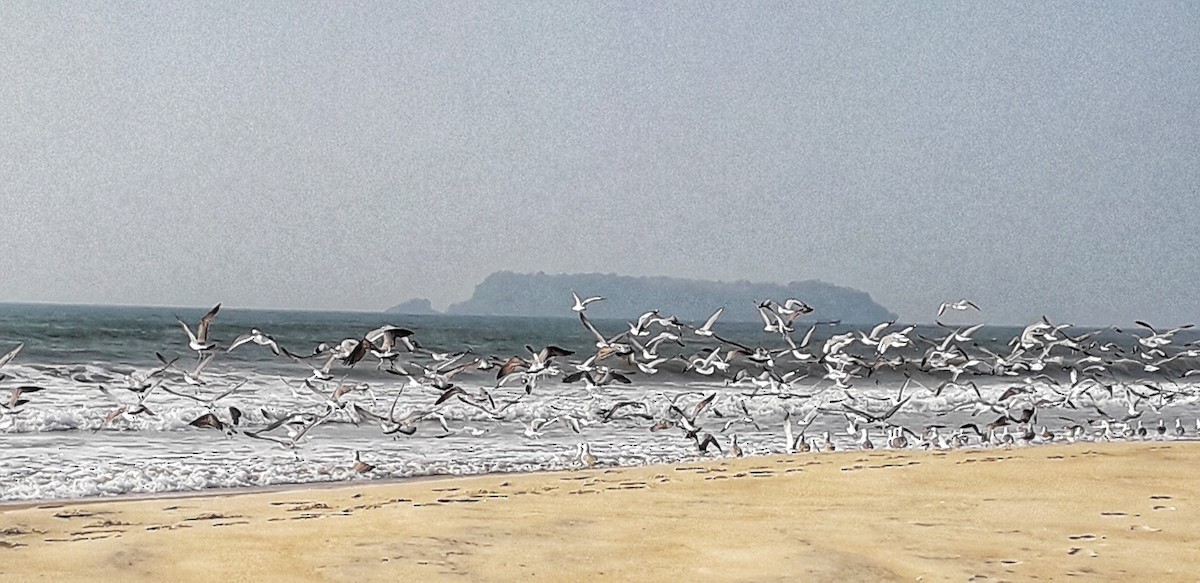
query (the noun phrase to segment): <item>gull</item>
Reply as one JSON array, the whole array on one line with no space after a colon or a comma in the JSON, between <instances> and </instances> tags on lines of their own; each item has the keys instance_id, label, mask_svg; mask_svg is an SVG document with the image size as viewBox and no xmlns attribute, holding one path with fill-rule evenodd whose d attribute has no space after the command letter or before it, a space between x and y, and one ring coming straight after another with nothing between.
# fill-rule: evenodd
<instances>
[{"instance_id":1,"label":"gull","mask_svg":"<svg viewBox=\"0 0 1200 583\"><path fill-rule=\"evenodd\" d=\"M610 349L620 354L630 353L633 350L627 345L618 343L627 333L623 332L610 338L606 338L595 328L587 317L585 313L579 312L580 320L584 327L595 336L597 340L595 346L600 349Z\"/></svg>"},{"instance_id":2,"label":"gull","mask_svg":"<svg viewBox=\"0 0 1200 583\"><path fill-rule=\"evenodd\" d=\"M649 333L648 325L651 319L658 317L658 310L652 310L642 313L637 319L637 323L629 323L629 335L632 337L639 337L648 335Z\"/></svg>"},{"instance_id":3,"label":"gull","mask_svg":"<svg viewBox=\"0 0 1200 583\"><path fill-rule=\"evenodd\" d=\"M536 352L531 345L525 345L526 350L531 354L529 360L516 356L511 357L499 366L496 375L497 387L504 385L511 379L520 378L529 380L530 376L545 372L557 374L551 364L554 358L571 355L575 352L553 345L549 345ZM589 364L594 361L594 356L584 363Z\"/></svg>"},{"instance_id":4,"label":"gull","mask_svg":"<svg viewBox=\"0 0 1200 583\"><path fill-rule=\"evenodd\" d=\"M263 440L272 441L287 449L294 449L299 441L307 432L325 419L310 413L294 413L279 418L260 430L254 431L244 429L243 433L248 437ZM280 427L284 427L287 434L286 438L266 434Z\"/></svg>"},{"instance_id":5,"label":"gull","mask_svg":"<svg viewBox=\"0 0 1200 583\"><path fill-rule=\"evenodd\" d=\"M716 438L710 433L706 433L702 439L694 435L693 438L701 454L707 453L707 449L710 445L716 447L720 453L724 454L724 452Z\"/></svg>"},{"instance_id":6,"label":"gull","mask_svg":"<svg viewBox=\"0 0 1200 583\"><path fill-rule=\"evenodd\" d=\"M597 461L596 457L592 454L590 443L584 442L579 444L578 458L583 468L588 469L595 467Z\"/></svg>"},{"instance_id":7,"label":"gull","mask_svg":"<svg viewBox=\"0 0 1200 583\"><path fill-rule=\"evenodd\" d=\"M874 449L874 444L870 439L868 433L868 428L864 426L861 430L861 435L858 440L858 444L861 449L866 450L870 450Z\"/></svg>"},{"instance_id":8,"label":"gull","mask_svg":"<svg viewBox=\"0 0 1200 583\"><path fill-rule=\"evenodd\" d=\"M331 371L334 361L338 359L337 353L333 351L327 351L328 357L321 367L313 367L299 357L288 353L296 362L303 365L311 370L310 380L328 381L334 379ZM401 374L394 371L389 371L395 374Z\"/></svg>"},{"instance_id":9,"label":"gull","mask_svg":"<svg viewBox=\"0 0 1200 583\"><path fill-rule=\"evenodd\" d=\"M191 421L188 425L200 428L212 428L223 432L228 436L232 435L236 431L235 427L239 425L242 413L238 408L231 406L228 409L230 413L231 423L224 423L214 412L210 411Z\"/></svg>"},{"instance_id":10,"label":"gull","mask_svg":"<svg viewBox=\"0 0 1200 583\"><path fill-rule=\"evenodd\" d=\"M670 359L661 357L648 362L634 361L635 364L642 373L650 375L660 372L658 366Z\"/></svg>"},{"instance_id":11,"label":"gull","mask_svg":"<svg viewBox=\"0 0 1200 583\"><path fill-rule=\"evenodd\" d=\"M705 337L711 337L713 334L712 327L723 312L724 307L721 307L714 312L705 322L702 326L693 330L693 333L698 336Z\"/></svg>"},{"instance_id":12,"label":"gull","mask_svg":"<svg viewBox=\"0 0 1200 583\"><path fill-rule=\"evenodd\" d=\"M259 345L268 347L272 352L276 356L280 355L280 349L274 339L269 335L264 333L257 329L252 329L250 333L239 336L227 349L226 353L230 352L236 348L249 342L253 342Z\"/></svg>"},{"instance_id":13,"label":"gull","mask_svg":"<svg viewBox=\"0 0 1200 583\"><path fill-rule=\"evenodd\" d=\"M346 383L340 383L331 393L327 393L312 383L310 379L303 380L303 386L309 393L297 392L289 383L288 387L296 398L307 398L318 403L322 404L327 408L327 417L338 411L346 410L350 403L341 400L343 396L357 389L361 389L369 392L369 385L365 383L356 384Z\"/></svg>"},{"instance_id":14,"label":"gull","mask_svg":"<svg viewBox=\"0 0 1200 583\"><path fill-rule=\"evenodd\" d=\"M629 341L633 348L640 352L642 357L647 360L652 360L658 358L658 350L661 345L669 339L680 346L684 346L678 335L664 331L657 336L645 345L641 345L634 337L629 337Z\"/></svg>"},{"instance_id":15,"label":"gull","mask_svg":"<svg viewBox=\"0 0 1200 583\"><path fill-rule=\"evenodd\" d=\"M525 424L525 427L522 433L525 437L532 439L540 438L544 433L543 429L558 419L556 418L545 419L541 417L532 419L529 423Z\"/></svg>"},{"instance_id":16,"label":"gull","mask_svg":"<svg viewBox=\"0 0 1200 583\"><path fill-rule=\"evenodd\" d=\"M344 365L352 367L364 358L368 353L377 350L371 341L364 337L363 339L354 341L353 347L341 360ZM347 341L343 341L343 346L347 345Z\"/></svg>"},{"instance_id":17,"label":"gull","mask_svg":"<svg viewBox=\"0 0 1200 583\"><path fill-rule=\"evenodd\" d=\"M690 413L684 411L672 404L670 408L683 417L692 424L694 424L699 415L713 402L718 393L713 392L693 405Z\"/></svg>"},{"instance_id":18,"label":"gull","mask_svg":"<svg viewBox=\"0 0 1200 583\"><path fill-rule=\"evenodd\" d=\"M698 356L690 360L685 370L690 369L701 375L709 376L713 374L718 370L724 371L728 369L729 364L719 358L720 352L720 347L712 349L706 357L702 358Z\"/></svg>"},{"instance_id":19,"label":"gull","mask_svg":"<svg viewBox=\"0 0 1200 583\"><path fill-rule=\"evenodd\" d=\"M784 334L793 330L790 324L786 323L778 313L767 309L764 305L760 304L757 308L761 319L763 322L763 332Z\"/></svg>"},{"instance_id":20,"label":"gull","mask_svg":"<svg viewBox=\"0 0 1200 583\"><path fill-rule=\"evenodd\" d=\"M960 364L947 363L942 366L936 367L931 367L931 370L951 372L951 382L957 382L959 377L973 367L984 363L976 359L971 359L959 365Z\"/></svg>"},{"instance_id":21,"label":"gull","mask_svg":"<svg viewBox=\"0 0 1200 583\"><path fill-rule=\"evenodd\" d=\"M647 407L645 403L641 401L621 401L616 403L608 409L600 411L603 415L602 422L609 422L619 410L626 408L635 408L646 409ZM631 413L632 416L637 416L646 419L652 419L652 417L644 413Z\"/></svg>"},{"instance_id":22,"label":"gull","mask_svg":"<svg viewBox=\"0 0 1200 583\"><path fill-rule=\"evenodd\" d=\"M972 308L977 311L981 311L977 305L966 299L962 299L954 302L943 302L939 307L937 314L940 317L948 309L959 311L965 311Z\"/></svg>"},{"instance_id":23,"label":"gull","mask_svg":"<svg viewBox=\"0 0 1200 583\"><path fill-rule=\"evenodd\" d=\"M911 345L911 341L907 334L911 333L914 328L913 326L908 326L902 330L890 333L882 337L877 344L877 350L880 355L884 354L889 348L903 348Z\"/></svg>"},{"instance_id":24,"label":"gull","mask_svg":"<svg viewBox=\"0 0 1200 583\"><path fill-rule=\"evenodd\" d=\"M15 387L12 389L9 399L5 402L0 402L0 407L10 411L14 411L19 407L27 403L28 399L21 399L23 395L43 390L43 387L28 385Z\"/></svg>"},{"instance_id":25,"label":"gull","mask_svg":"<svg viewBox=\"0 0 1200 583\"><path fill-rule=\"evenodd\" d=\"M206 351L216 348L218 344L208 341L208 335L210 326L222 304L218 303L200 319L196 332L194 334L188 325L180 318L176 316L177 321L186 333L189 339L188 347L197 352L199 358Z\"/></svg>"},{"instance_id":26,"label":"gull","mask_svg":"<svg viewBox=\"0 0 1200 583\"><path fill-rule=\"evenodd\" d=\"M672 332L664 330L648 342L646 346L650 350L657 352L658 347L665 342L672 342L677 344L682 347L683 345L681 336Z\"/></svg>"},{"instance_id":27,"label":"gull","mask_svg":"<svg viewBox=\"0 0 1200 583\"><path fill-rule=\"evenodd\" d=\"M431 413L430 416L438 420L445 433L433 436L439 439L457 435L467 434L473 437L479 437L489 432L487 429L481 429L465 425L458 429L454 429L450 428L444 416L437 413Z\"/></svg>"},{"instance_id":28,"label":"gull","mask_svg":"<svg viewBox=\"0 0 1200 583\"><path fill-rule=\"evenodd\" d=\"M176 367L172 364L174 360L169 361L160 353L155 352L158 359L167 366L171 366L183 374L184 380L187 384L195 386L201 386L207 383L200 378L203 371L212 361L216 357L215 353L211 353L198 362L194 370L190 372Z\"/></svg>"},{"instance_id":29,"label":"gull","mask_svg":"<svg viewBox=\"0 0 1200 583\"><path fill-rule=\"evenodd\" d=\"M572 295L574 304L572 310L576 312L581 313L585 311L588 304L598 301L604 300L605 298L601 296L594 296L581 299L579 295L572 290Z\"/></svg>"},{"instance_id":30,"label":"gull","mask_svg":"<svg viewBox=\"0 0 1200 583\"><path fill-rule=\"evenodd\" d=\"M124 378L126 385L124 388L134 392L141 392L147 390L152 386L151 379L163 373L173 365L177 361L179 357L177 356L168 362L164 362L163 365L144 374L134 371L126 374Z\"/></svg>"},{"instance_id":31,"label":"gull","mask_svg":"<svg viewBox=\"0 0 1200 583\"><path fill-rule=\"evenodd\" d=\"M1040 321L1029 325L1024 328L1019 336L1013 339L1009 344L1019 343L1019 346L1024 349L1031 349L1042 343L1042 338L1048 333L1052 333L1055 328L1043 314Z\"/></svg>"},{"instance_id":32,"label":"gull","mask_svg":"<svg viewBox=\"0 0 1200 583\"><path fill-rule=\"evenodd\" d=\"M776 305L776 311L781 315L790 317L789 323L793 320L802 315L810 313L814 311L812 307L800 300L795 298L787 298L782 305Z\"/></svg>"},{"instance_id":33,"label":"gull","mask_svg":"<svg viewBox=\"0 0 1200 583\"><path fill-rule=\"evenodd\" d=\"M877 414L872 413L855 408L848 405L842 405L845 411L857 415L869 423L882 423L897 413L904 404L906 404L911 397L911 395L900 400L889 409L883 413Z\"/></svg>"},{"instance_id":34,"label":"gull","mask_svg":"<svg viewBox=\"0 0 1200 583\"><path fill-rule=\"evenodd\" d=\"M810 343L813 332L816 329L814 324L805 335L798 346L788 333L782 335L789 347L775 352L775 356L781 356L789 354L798 361L805 362L814 358L813 354L801 351Z\"/></svg>"},{"instance_id":35,"label":"gull","mask_svg":"<svg viewBox=\"0 0 1200 583\"><path fill-rule=\"evenodd\" d=\"M743 457L744 453L742 449L738 443L738 437L735 433L732 437L730 445L730 454L736 457Z\"/></svg>"},{"instance_id":36,"label":"gull","mask_svg":"<svg viewBox=\"0 0 1200 583\"><path fill-rule=\"evenodd\" d=\"M748 410L744 400L738 401L743 416L734 417L726 421L720 433L724 433L728 431L730 427L737 423L745 423L754 426L757 430L761 431L761 427L756 422Z\"/></svg>"},{"instance_id":37,"label":"gull","mask_svg":"<svg viewBox=\"0 0 1200 583\"><path fill-rule=\"evenodd\" d=\"M249 381L242 381L242 382L230 388L222 393L210 398L201 397L197 395L190 395L186 393L177 392L165 387L162 390L173 395L193 400L205 405L210 411L217 401L230 395L246 384Z\"/></svg>"},{"instance_id":38,"label":"gull","mask_svg":"<svg viewBox=\"0 0 1200 583\"><path fill-rule=\"evenodd\" d=\"M785 409L784 418L784 427L785 447L786 453L792 453L798 451L804 453L809 451L809 444L805 440L805 433L818 416L819 409L813 408L809 413L803 422L797 421L797 425L802 425L799 436L794 436L792 426L791 413L791 409Z\"/></svg>"},{"instance_id":39,"label":"gull","mask_svg":"<svg viewBox=\"0 0 1200 583\"><path fill-rule=\"evenodd\" d=\"M855 341L853 332L848 332L843 334L834 335L827 339L823 346L822 350L823 354L828 355L834 354L851 345Z\"/></svg>"},{"instance_id":40,"label":"gull","mask_svg":"<svg viewBox=\"0 0 1200 583\"><path fill-rule=\"evenodd\" d=\"M964 329L956 329L950 332L944 340L941 349L946 350L949 342L972 342L972 335L986 324L980 323ZM948 328L940 322L935 322L940 326Z\"/></svg>"},{"instance_id":41,"label":"gull","mask_svg":"<svg viewBox=\"0 0 1200 583\"><path fill-rule=\"evenodd\" d=\"M1186 324L1166 331L1160 332L1144 321L1139 320L1134 323L1150 331L1151 335L1146 337L1138 337L1139 344L1148 348L1159 348L1171 344L1174 335L1179 332L1193 327L1193 324Z\"/></svg>"},{"instance_id":42,"label":"gull","mask_svg":"<svg viewBox=\"0 0 1200 583\"><path fill-rule=\"evenodd\" d=\"M154 413L144 406L144 402L149 395L153 392L153 387L141 394L135 403L126 403L118 398L102 385L98 386L102 393L119 405L117 409L110 411L100 425L93 429L93 433L98 432L117 418L122 416L143 414L154 415ZM160 381L155 387L162 383Z\"/></svg>"},{"instance_id":43,"label":"gull","mask_svg":"<svg viewBox=\"0 0 1200 583\"><path fill-rule=\"evenodd\" d=\"M386 325L366 333L365 337L371 344L371 353L380 360L380 366L385 361L393 361L401 354L397 347L403 343L410 353L416 349L407 338L412 335L413 331L393 325Z\"/></svg>"},{"instance_id":44,"label":"gull","mask_svg":"<svg viewBox=\"0 0 1200 583\"><path fill-rule=\"evenodd\" d=\"M604 367L599 378L594 378L590 371L582 371L570 374L563 377L561 382L569 384L576 382L582 378L586 380L586 388L590 390L609 385L615 381L625 384L630 384L633 382L628 377L607 367Z\"/></svg>"},{"instance_id":45,"label":"gull","mask_svg":"<svg viewBox=\"0 0 1200 583\"><path fill-rule=\"evenodd\" d=\"M836 448L833 442L829 431L824 431L822 437L822 441L817 444L818 445L817 450L821 452L833 452Z\"/></svg>"},{"instance_id":46,"label":"gull","mask_svg":"<svg viewBox=\"0 0 1200 583\"><path fill-rule=\"evenodd\" d=\"M878 345L878 340L880 336L886 328L894 324L894 321L886 321L875 326L868 334L860 332L862 345L873 346Z\"/></svg>"},{"instance_id":47,"label":"gull","mask_svg":"<svg viewBox=\"0 0 1200 583\"><path fill-rule=\"evenodd\" d=\"M427 367L422 367L424 371L424 377L430 380L435 388L442 390L451 389L454 385L452 380L454 376L477 365L474 361L467 362L455 365L453 361L442 364L442 365L436 368L431 369Z\"/></svg>"},{"instance_id":48,"label":"gull","mask_svg":"<svg viewBox=\"0 0 1200 583\"><path fill-rule=\"evenodd\" d=\"M417 431L416 423L428 416L436 414L431 410L421 410L413 411L401 418L396 418L396 408L403 391L402 387L394 399L386 417L371 412L361 407L356 403L352 405L357 418L379 423L385 435L393 435L397 433L412 435ZM466 404L474 404L463 399Z\"/></svg>"},{"instance_id":49,"label":"gull","mask_svg":"<svg viewBox=\"0 0 1200 583\"><path fill-rule=\"evenodd\" d=\"M365 474L370 472L376 468L376 466L362 461L361 456L359 451L355 451L355 462L352 467L353 471L359 474Z\"/></svg>"}]
</instances>

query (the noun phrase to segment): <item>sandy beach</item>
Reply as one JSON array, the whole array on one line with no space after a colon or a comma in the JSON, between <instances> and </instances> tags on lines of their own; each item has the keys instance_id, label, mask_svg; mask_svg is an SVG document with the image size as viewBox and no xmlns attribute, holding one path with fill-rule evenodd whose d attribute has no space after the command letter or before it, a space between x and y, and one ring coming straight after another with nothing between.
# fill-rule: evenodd
<instances>
[{"instance_id":1,"label":"sandy beach","mask_svg":"<svg viewBox=\"0 0 1200 583\"><path fill-rule=\"evenodd\" d=\"M1200 558L1193 550L1200 535L1200 442L1089 444L946 452L882 451L724 459L664 466L452 478L383 483L363 480L326 487L187 497L107 500L0 507L0 581L172 581L563 580L926 580L976 581L1194 579Z\"/></svg>"}]
</instances>

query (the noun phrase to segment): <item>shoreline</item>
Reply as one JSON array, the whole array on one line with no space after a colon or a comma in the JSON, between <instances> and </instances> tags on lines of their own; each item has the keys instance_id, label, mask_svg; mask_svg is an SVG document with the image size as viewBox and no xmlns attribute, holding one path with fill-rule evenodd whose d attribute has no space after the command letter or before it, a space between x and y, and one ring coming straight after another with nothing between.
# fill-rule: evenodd
<instances>
[{"instance_id":1,"label":"shoreline","mask_svg":"<svg viewBox=\"0 0 1200 583\"><path fill-rule=\"evenodd\" d=\"M706 580L799 578L805 580L1020 580L1075 577L1124 581L1135 575L1184 580L1200 566L1191 550L1200 533L1200 441L1164 441L923 452L882 450L710 459L664 465L524 473L329 482L235 492L201 492L0 505L0 581L121 579L134 581L235 579L344 580L448 579L657 580L691 577Z\"/></svg>"}]
</instances>

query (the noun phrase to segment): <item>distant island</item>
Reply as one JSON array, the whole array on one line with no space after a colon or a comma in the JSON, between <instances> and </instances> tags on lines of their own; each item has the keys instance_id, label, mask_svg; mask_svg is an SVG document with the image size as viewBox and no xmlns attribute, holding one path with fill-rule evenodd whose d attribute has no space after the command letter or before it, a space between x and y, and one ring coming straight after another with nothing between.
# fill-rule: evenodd
<instances>
[{"instance_id":1,"label":"distant island","mask_svg":"<svg viewBox=\"0 0 1200 583\"><path fill-rule=\"evenodd\" d=\"M588 314L594 318L633 318L648 310L658 308L663 315L675 315L685 321L705 320L717 308L726 307L722 319L730 321L758 321L757 302L769 298L778 301L795 297L815 308L806 320L838 320L848 323L873 323L895 319L896 315L877 303L865 292L816 280L794 281L787 284L755 283L743 280L728 282L696 280L658 276L638 277L596 273L580 274L528 274L500 271L490 275L476 286L473 296L466 301L449 305L445 313L455 315L573 317L571 292L575 291L581 296L603 295L607 300L589 305ZM394 306L386 312L405 314L435 314L428 299L418 298Z\"/></svg>"},{"instance_id":2,"label":"distant island","mask_svg":"<svg viewBox=\"0 0 1200 583\"><path fill-rule=\"evenodd\" d=\"M393 306L386 311L392 313L412 315L427 315L440 313L433 309L431 301L426 298L415 298Z\"/></svg>"}]
</instances>

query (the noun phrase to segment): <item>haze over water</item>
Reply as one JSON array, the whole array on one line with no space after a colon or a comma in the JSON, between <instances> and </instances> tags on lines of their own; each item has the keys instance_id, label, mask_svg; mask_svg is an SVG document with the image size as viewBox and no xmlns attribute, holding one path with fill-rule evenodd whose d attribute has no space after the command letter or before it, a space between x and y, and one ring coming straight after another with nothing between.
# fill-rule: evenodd
<instances>
[{"instance_id":1,"label":"haze over water","mask_svg":"<svg viewBox=\"0 0 1200 583\"><path fill-rule=\"evenodd\" d=\"M228 306L375 311L411 297L430 297L439 309L470 296L472 286L494 271L592 272L778 282L815 279L865 290L905 321L928 322L937 303L967 297L985 308L988 322L1020 326L1041 316L1082 325L1128 324L1139 318L1166 327L1196 320L1197 222L1200 86L1200 10L1195 3L958 3L516 4L218 2L206 4L0 5L0 64L9 74L0 89L0 198L3 202L0 300L90 304Z\"/></svg>"}]
</instances>

